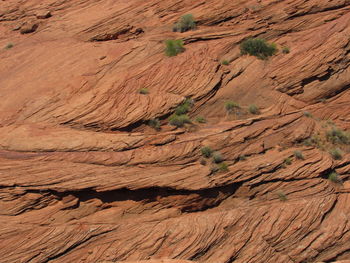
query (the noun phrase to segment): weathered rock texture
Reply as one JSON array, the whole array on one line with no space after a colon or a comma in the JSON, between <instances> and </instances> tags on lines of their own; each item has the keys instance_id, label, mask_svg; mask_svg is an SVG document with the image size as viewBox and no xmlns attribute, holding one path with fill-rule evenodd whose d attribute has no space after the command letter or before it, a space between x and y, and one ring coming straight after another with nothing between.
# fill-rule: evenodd
<instances>
[{"instance_id":1,"label":"weathered rock texture","mask_svg":"<svg viewBox=\"0 0 350 263\"><path fill-rule=\"evenodd\" d=\"M153 0L148 1L124 0L13 0L0 2L0 45L14 44L13 48L0 50L0 263L29 262L116 262L179 263L192 262L241 263L343 262L350 257L350 156L346 145L334 145L325 139L325 132L334 125L345 130L350 128L350 0L231 1ZM248 37L261 37L291 49L289 54L280 53L266 61L239 54L239 43ZM187 96L195 100L189 117L204 116L209 122L175 129L167 125L167 118ZM209 145L224 156L229 168L227 172L213 172L211 160L201 161L200 148ZM172 33L172 26L182 14L192 13L197 20L198 30L183 33ZM185 41L186 52L171 58L164 56L164 39L181 39ZM238 102L242 108L229 116L225 111L224 104L228 99ZM163 127L157 132L146 125L151 118L159 118ZM333 160L328 151L335 147L343 149L342 160ZM249 104L259 105L261 115L250 115L247 110ZM18 30L29 25L37 25L35 32L22 35ZM344 183L334 183L326 178L334 170ZM296 149L301 151L305 159L298 159L292 155ZM149 95L138 94L140 88L148 88ZM43 11L53 16L38 19ZM221 60L230 60L230 66L221 65ZM310 137L314 138L311 144L302 144ZM286 166L286 157L293 163Z\"/></svg>"}]
</instances>

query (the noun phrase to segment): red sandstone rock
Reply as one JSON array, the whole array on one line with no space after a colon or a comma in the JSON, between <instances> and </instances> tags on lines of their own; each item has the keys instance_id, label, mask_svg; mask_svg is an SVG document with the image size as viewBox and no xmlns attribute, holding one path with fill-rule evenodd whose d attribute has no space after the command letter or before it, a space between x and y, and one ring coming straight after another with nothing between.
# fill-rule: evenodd
<instances>
[{"instance_id":1,"label":"red sandstone rock","mask_svg":"<svg viewBox=\"0 0 350 263\"><path fill-rule=\"evenodd\" d=\"M36 17L39 19L46 19L52 16L50 11L46 10L41 10L36 13Z\"/></svg>"},{"instance_id":2,"label":"red sandstone rock","mask_svg":"<svg viewBox=\"0 0 350 263\"><path fill-rule=\"evenodd\" d=\"M20 27L20 33L23 34L27 34L35 32L38 27L38 24L34 22L28 22L30 23L26 23Z\"/></svg>"},{"instance_id":3,"label":"red sandstone rock","mask_svg":"<svg viewBox=\"0 0 350 263\"><path fill-rule=\"evenodd\" d=\"M350 159L348 145L331 145L324 135L332 126L331 121L341 129L350 129L349 109L350 59L350 1L311 0L275 1L132 1L13 0L2 2L0 8L0 40L4 46L10 41L16 43L16 49L0 53L0 93L2 98L0 110L0 262L138 262L142 263L229 262L242 263L346 262L350 257L349 217L350 187L349 183ZM266 61L240 55L239 43L246 38L256 36L290 48L290 54L279 53ZM187 96L195 101L189 113L189 117L205 116L207 123L190 125L177 129L168 126L168 117ZM203 164L200 148L209 146L223 155L229 171L212 172L216 166L209 157ZM170 29L182 14L192 13L197 21L198 29L183 33L175 33ZM56 16L40 22L40 30L35 34L21 35L11 30L18 25L29 34L31 17L45 18L39 14L43 10L51 10ZM184 39L186 52L170 58L164 55L164 39ZM234 114L226 114L224 104L228 99L239 103L240 109ZM341 147L344 153L342 160L333 160L328 151L334 147ZM147 127L148 120L159 118L162 125L159 132ZM327 179L328 173L336 171L344 184L337 184ZM251 103L260 107L261 115L251 115L247 109ZM140 88L148 88L148 96L139 95ZM318 142L305 145L304 141L311 137ZM301 151L304 159L294 157L295 150ZM231 61L227 67L219 63L224 59Z\"/></svg>"}]
</instances>

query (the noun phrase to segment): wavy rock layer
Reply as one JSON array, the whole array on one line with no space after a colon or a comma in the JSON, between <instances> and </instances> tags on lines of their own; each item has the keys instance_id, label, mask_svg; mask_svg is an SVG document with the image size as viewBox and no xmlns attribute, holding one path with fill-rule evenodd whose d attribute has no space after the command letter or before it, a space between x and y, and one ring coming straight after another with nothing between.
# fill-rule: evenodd
<instances>
[{"instance_id":1,"label":"wavy rock layer","mask_svg":"<svg viewBox=\"0 0 350 263\"><path fill-rule=\"evenodd\" d=\"M350 158L348 145L326 139L327 131L337 128L343 130L350 129L350 0L234 1L173 1L44 0L14 0L0 2L0 45L11 43L15 46L0 51L0 91L2 95L0 116L0 262L143 262L147 263L228 262L246 263L275 262L346 262L350 257ZM287 55L280 52L269 60L263 61L251 56L240 56L239 43L248 37L261 37L291 50ZM168 125L168 117L187 96L194 100L189 117L205 116L207 124L191 124L177 130ZM197 20L198 30L183 33L172 33L172 25L182 14L192 13ZM200 148L209 146L223 155L229 171L215 171L216 164L202 157ZM186 52L170 58L164 55L164 39L184 39ZM233 114L226 114L224 104L228 100L236 101L242 107ZM152 118L160 118L161 130L157 132L145 124ZM328 152L339 147L344 155L337 161ZM261 112L258 116L247 111L249 104L256 104ZM22 35L20 29L35 26L35 31ZM339 176L333 182L327 176L335 171ZM149 95L139 94L140 88L148 88ZM229 66L221 65L221 60L230 60ZM303 153L301 159L295 151Z\"/></svg>"}]
</instances>

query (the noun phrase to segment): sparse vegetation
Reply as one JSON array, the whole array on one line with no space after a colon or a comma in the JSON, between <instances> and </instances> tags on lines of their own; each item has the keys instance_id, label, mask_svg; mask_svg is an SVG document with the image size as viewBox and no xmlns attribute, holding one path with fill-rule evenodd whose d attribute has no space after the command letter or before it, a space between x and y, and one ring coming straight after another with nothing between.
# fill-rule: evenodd
<instances>
[{"instance_id":1,"label":"sparse vegetation","mask_svg":"<svg viewBox=\"0 0 350 263\"><path fill-rule=\"evenodd\" d=\"M300 160L304 160L304 156L303 156L302 152L297 150L298 151L294 151L294 156L295 158Z\"/></svg>"},{"instance_id":2,"label":"sparse vegetation","mask_svg":"<svg viewBox=\"0 0 350 263\"><path fill-rule=\"evenodd\" d=\"M283 46L282 49L282 53L285 54L289 54L290 52L290 51L289 47L285 46Z\"/></svg>"},{"instance_id":3,"label":"sparse vegetation","mask_svg":"<svg viewBox=\"0 0 350 263\"><path fill-rule=\"evenodd\" d=\"M312 137L305 139L307 140L304 140L303 144L306 146L316 146L318 148L322 148L324 147L322 143L321 139L319 135L315 135L311 136Z\"/></svg>"},{"instance_id":4,"label":"sparse vegetation","mask_svg":"<svg viewBox=\"0 0 350 263\"><path fill-rule=\"evenodd\" d=\"M212 156L213 152L213 151L209 146L205 146L201 148L201 152L202 156L206 158L210 158Z\"/></svg>"},{"instance_id":5,"label":"sparse vegetation","mask_svg":"<svg viewBox=\"0 0 350 263\"><path fill-rule=\"evenodd\" d=\"M187 15L183 15L177 23L176 22L173 28L173 32L185 32L190 30L194 30L196 27L195 19L194 18L192 14L185 14Z\"/></svg>"},{"instance_id":6,"label":"sparse vegetation","mask_svg":"<svg viewBox=\"0 0 350 263\"><path fill-rule=\"evenodd\" d=\"M339 129L341 128L336 127L334 123L330 121L322 121L320 126L324 129L317 132L317 133L306 139L302 142L306 146L311 146L316 147L321 150L327 152L331 155L334 160L341 160L343 156L343 152L349 152L350 138L350 132ZM314 118L314 120L319 121L318 118Z\"/></svg>"},{"instance_id":7,"label":"sparse vegetation","mask_svg":"<svg viewBox=\"0 0 350 263\"><path fill-rule=\"evenodd\" d=\"M175 56L182 52L184 52L185 49L183 45L184 45L183 41L181 40L166 40L165 43L166 47L165 50L165 54L170 57L173 56Z\"/></svg>"},{"instance_id":8,"label":"sparse vegetation","mask_svg":"<svg viewBox=\"0 0 350 263\"><path fill-rule=\"evenodd\" d=\"M9 43L3 48L6 50L10 49L14 47L14 44L13 43Z\"/></svg>"},{"instance_id":9,"label":"sparse vegetation","mask_svg":"<svg viewBox=\"0 0 350 263\"><path fill-rule=\"evenodd\" d=\"M336 160L341 160L343 156L343 155L342 151L338 148L334 148L336 149L331 149L329 152L333 159Z\"/></svg>"},{"instance_id":10,"label":"sparse vegetation","mask_svg":"<svg viewBox=\"0 0 350 263\"><path fill-rule=\"evenodd\" d=\"M241 54L244 55L248 54L256 57L263 60L267 59L270 56L272 56L276 54L278 50L275 43L268 43L266 40L257 38L251 38L242 42L240 46Z\"/></svg>"},{"instance_id":11,"label":"sparse vegetation","mask_svg":"<svg viewBox=\"0 0 350 263\"><path fill-rule=\"evenodd\" d=\"M223 65L228 65L231 63L227 60L222 60L221 63Z\"/></svg>"},{"instance_id":12,"label":"sparse vegetation","mask_svg":"<svg viewBox=\"0 0 350 263\"><path fill-rule=\"evenodd\" d=\"M188 112L192 106L193 104L193 100L188 98L187 98L183 103L176 108L175 113L176 115L180 115L188 113Z\"/></svg>"},{"instance_id":13,"label":"sparse vegetation","mask_svg":"<svg viewBox=\"0 0 350 263\"><path fill-rule=\"evenodd\" d=\"M237 109L241 107L235 102L231 101L226 101L225 103L225 107L226 111L230 114L233 113L234 109Z\"/></svg>"},{"instance_id":14,"label":"sparse vegetation","mask_svg":"<svg viewBox=\"0 0 350 263\"><path fill-rule=\"evenodd\" d=\"M219 162L218 167L221 172L227 172L229 170L228 167L227 163L223 162L221 163L220 164Z\"/></svg>"},{"instance_id":15,"label":"sparse vegetation","mask_svg":"<svg viewBox=\"0 0 350 263\"><path fill-rule=\"evenodd\" d=\"M303 141L303 145L304 145L309 147L313 145L311 138L308 138Z\"/></svg>"},{"instance_id":16,"label":"sparse vegetation","mask_svg":"<svg viewBox=\"0 0 350 263\"><path fill-rule=\"evenodd\" d=\"M303 114L305 117L312 118L313 117L311 113L307 111L304 111Z\"/></svg>"},{"instance_id":17,"label":"sparse vegetation","mask_svg":"<svg viewBox=\"0 0 350 263\"><path fill-rule=\"evenodd\" d=\"M212 154L213 160L213 162L216 163L221 163L224 159L221 153L217 152L215 152Z\"/></svg>"},{"instance_id":18,"label":"sparse vegetation","mask_svg":"<svg viewBox=\"0 0 350 263\"><path fill-rule=\"evenodd\" d=\"M331 120L327 120L326 123L328 125L335 126L334 122Z\"/></svg>"},{"instance_id":19,"label":"sparse vegetation","mask_svg":"<svg viewBox=\"0 0 350 263\"><path fill-rule=\"evenodd\" d=\"M259 114L260 112L259 108L254 104L250 104L252 105L249 105L248 109L251 114Z\"/></svg>"},{"instance_id":20,"label":"sparse vegetation","mask_svg":"<svg viewBox=\"0 0 350 263\"><path fill-rule=\"evenodd\" d=\"M281 202L282 200L283 202L288 200L288 199L285 193L281 191L277 193L278 196Z\"/></svg>"},{"instance_id":21,"label":"sparse vegetation","mask_svg":"<svg viewBox=\"0 0 350 263\"><path fill-rule=\"evenodd\" d=\"M149 94L149 90L146 88L141 88L139 91L139 93L145 95Z\"/></svg>"},{"instance_id":22,"label":"sparse vegetation","mask_svg":"<svg viewBox=\"0 0 350 263\"><path fill-rule=\"evenodd\" d=\"M169 121L170 125L172 125L178 127L182 127L187 123L191 123L191 121L187 114L182 114L180 115L174 114L171 117L170 115Z\"/></svg>"},{"instance_id":23,"label":"sparse vegetation","mask_svg":"<svg viewBox=\"0 0 350 263\"><path fill-rule=\"evenodd\" d=\"M244 155L240 155L238 159L240 160L238 161L243 161L247 159L248 158Z\"/></svg>"},{"instance_id":24,"label":"sparse vegetation","mask_svg":"<svg viewBox=\"0 0 350 263\"><path fill-rule=\"evenodd\" d=\"M289 165L293 164L292 163L292 159L289 157L284 160L284 164Z\"/></svg>"},{"instance_id":25,"label":"sparse vegetation","mask_svg":"<svg viewBox=\"0 0 350 263\"><path fill-rule=\"evenodd\" d=\"M190 119L186 113L188 112L193 104L193 100L188 98L186 100L175 109L175 113L174 114L170 116L169 121L170 125L172 125L178 127L182 127L187 123L192 123Z\"/></svg>"},{"instance_id":26,"label":"sparse vegetation","mask_svg":"<svg viewBox=\"0 0 350 263\"><path fill-rule=\"evenodd\" d=\"M332 129L328 131L327 130L326 136L327 140L333 143L334 144L350 144L350 134L347 132L345 132L340 129L336 127L332 127Z\"/></svg>"},{"instance_id":27,"label":"sparse vegetation","mask_svg":"<svg viewBox=\"0 0 350 263\"><path fill-rule=\"evenodd\" d=\"M148 125L156 130L160 130L161 124L159 120L159 119L156 118L154 119L149 120Z\"/></svg>"},{"instance_id":28,"label":"sparse vegetation","mask_svg":"<svg viewBox=\"0 0 350 263\"><path fill-rule=\"evenodd\" d=\"M206 123L206 119L202 116L197 116L195 120L197 121L195 122L202 123Z\"/></svg>"},{"instance_id":29,"label":"sparse vegetation","mask_svg":"<svg viewBox=\"0 0 350 263\"><path fill-rule=\"evenodd\" d=\"M328 176L328 180L329 180L335 183L342 183L342 181L338 174L335 172L331 172Z\"/></svg>"}]
</instances>

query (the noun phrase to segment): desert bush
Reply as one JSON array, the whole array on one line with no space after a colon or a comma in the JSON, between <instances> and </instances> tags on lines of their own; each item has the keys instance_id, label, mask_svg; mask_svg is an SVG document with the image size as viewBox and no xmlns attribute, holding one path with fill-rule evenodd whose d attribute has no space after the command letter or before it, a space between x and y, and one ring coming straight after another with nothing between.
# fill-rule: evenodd
<instances>
[{"instance_id":1,"label":"desert bush","mask_svg":"<svg viewBox=\"0 0 350 263\"><path fill-rule=\"evenodd\" d=\"M195 120L197 121L195 122L202 123L206 123L206 119L202 116L197 116Z\"/></svg>"},{"instance_id":2,"label":"desert bush","mask_svg":"<svg viewBox=\"0 0 350 263\"><path fill-rule=\"evenodd\" d=\"M350 134L347 132L345 132L340 129L336 127L332 127L332 129L326 132L326 139L334 144L340 143L338 144L350 144Z\"/></svg>"},{"instance_id":3,"label":"desert bush","mask_svg":"<svg viewBox=\"0 0 350 263\"><path fill-rule=\"evenodd\" d=\"M185 49L183 45L184 45L183 41L181 40L166 40L165 43L166 47L165 50L165 54L170 57L173 56L175 56L180 53L184 51Z\"/></svg>"},{"instance_id":4,"label":"desert bush","mask_svg":"<svg viewBox=\"0 0 350 263\"><path fill-rule=\"evenodd\" d=\"M311 137L304 140L303 143L306 146L316 146L318 148L323 149L324 147L324 146L321 139L319 135L315 135L311 136Z\"/></svg>"},{"instance_id":5,"label":"desert bush","mask_svg":"<svg viewBox=\"0 0 350 263\"><path fill-rule=\"evenodd\" d=\"M252 105L249 105L248 109L251 114L259 114L260 113L259 108L254 104L250 104Z\"/></svg>"},{"instance_id":6,"label":"desert bush","mask_svg":"<svg viewBox=\"0 0 350 263\"><path fill-rule=\"evenodd\" d=\"M196 28L196 24L194 18L192 14L185 14L187 15L183 15L178 22L174 24L173 31L176 32L185 32L190 30L194 30Z\"/></svg>"},{"instance_id":7,"label":"desert bush","mask_svg":"<svg viewBox=\"0 0 350 263\"><path fill-rule=\"evenodd\" d=\"M148 125L156 130L160 130L161 123L160 123L159 119L156 118L154 119L149 120Z\"/></svg>"},{"instance_id":8,"label":"desert bush","mask_svg":"<svg viewBox=\"0 0 350 263\"><path fill-rule=\"evenodd\" d=\"M210 158L212 156L213 150L208 146L203 147L201 148L201 152L202 156L207 157L205 158Z\"/></svg>"},{"instance_id":9,"label":"desert bush","mask_svg":"<svg viewBox=\"0 0 350 263\"><path fill-rule=\"evenodd\" d=\"M284 46L283 48L282 46L282 52L283 54L287 54L291 52L290 51L289 47Z\"/></svg>"},{"instance_id":10,"label":"desert bush","mask_svg":"<svg viewBox=\"0 0 350 263\"><path fill-rule=\"evenodd\" d=\"M285 193L281 191L277 193L280 200L281 201L287 201L288 199Z\"/></svg>"},{"instance_id":11,"label":"desert bush","mask_svg":"<svg viewBox=\"0 0 350 263\"><path fill-rule=\"evenodd\" d=\"M303 156L302 152L297 150L298 151L294 151L294 156L295 158L300 160L304 160L304 156Z\"/></svg>"},{"instance_id":12,"label":"desert bush","mask_svg":"<svg viewBox=\"0 0 350 263\"><path fill-rule=\"evenodd\" d=\"M169 121L170 125L172 125L178 127L182 127L187 123L191 123L191 121L189 117L185 114L180 115L174 114L171 117L170 115Z\"/></svg>"},{"instance_id":13,"label":"desert bush","mask_svg":"<svg viewBox=\"0 0 350 263\"><path fill-rule=\"evenodd\" d=\"M145 95L149 94L149 90L146 88L141 88L140 90L139 88L139 93Z\"/></svg>"},{"instance_id":14,"label":"desert bush","mask_svg":"<svg viewBox=\"0 0 350 263\"><path fill-rule=\"evenodd\" d=\"M229 170L228 167L227 163L223 162L221 163L220 164L219 162L218 167L221 172L227 172Z\"/></svg>"},{"instance_id":15,"label":"desert bush","mask_svg":"<svg viewBox=\"0 0 350 263\"><path fill-rule=\"evenodd\" d=\"M292 159L289 157L285 159L284 162L286 165L291 165L292 163Z\"/></svg>"},{"instance_id":16,"label":"desert bush","mask_svg":"<svg viewBox=\"0 0 350 263\"><path fill-rule=\"evenodd\" d=\"M334 160L341 160L343 156L343 155L342 151L338 148L334 148L336 149L331 149L329 153L330 153L330 154Z\"/></svg>"},{"instance_id":17,"label":"desert bush","mask_svg":"<svg viewBox=\"0 0 350 263\"><path fill-rule=\"evenodd\" d=\"M188 112L192 106L193 104L193 100L188 98L186 100L175 109L175 113L176 115L180 115L188 113Z\"/></svg>"},{"instance_id":18,"label":"desert bush","mask_svg":"<svg viewBox=\"0 0 350 263\"><path fill-rule=\"evenodd\" d=\"M7 50L12 48L13 46L14 48L14 44L13 43L9 43L3 48Z\"/></svg>"},{"instance_id":19,"label":"desert bush","mask_svg":"<svg viewBox=\"0 0 350 263\"><path fill-rule=\"evenodd\" d=\"M227 60L222 60L221 63L223 65L228 65L231 63Z\"/></svg>"},{"instance_id":20,"label":"desert bush","mask_svg":"<svg viewBox=\"0 0 350 263\"><path fill-rule=\"evenodd\" d=\"M221 163L224 159L221 153L217 152L215 152L212 154L213 160L213 162L216 163Z\"/></svg>"},{"instance_id":21,"label":"desert bush","mask_svg":"<svg viewBox=\"0 0 350 263\"><path fill-rule=\"evenodd\" d=\"M243 161L247 159L248 158L244 155L240 155L238 159L239 161Z\"/></svg>"},{"instance_id":22,"label":"desert bush","mask_svg":"<svg viewBox=\"0 0 350 263\"><path fill-rule=\"evenodd\" d=\"M226 101L225 104L225 108L228 113L232 113L234 109L241 107L235 102L231 101Z\"/></svg>"},{"instance_id":23,"label":"desert bush","mask_svg":"<svg viewBox=\"0 0 350 263\"><path fill-rule=\"evenodd\" d=\"M312 118L313 117L311 113L307 111L304 111L303 114L305 117Z\"/></svg>"},{"instance_id":24,"label":"desert bush","mask_svg":"<svg viewBox=\"0 0 350 263\"><path fill-rule=\"evenodd\" d=\"M244 55L248 54L256 57L263 60L267 59L270 56L272 56L277 53L278 49L274 43L268 43L266 40L257 38L251 38L242 42L240 46L241 54Z\"/></svg>"},{"instance_id":25,"label":"desert bush","mask_svg":"<svg viewBox=\"0 0 350 263\"><path fill-rule=\"evenodd\" d=\"M335 183L342 183L342 181L338 174L335 172L331 172L328 176L328 180L329 180Z\"/></svg>"}]
</instances>

